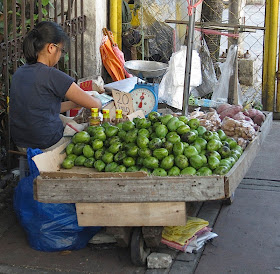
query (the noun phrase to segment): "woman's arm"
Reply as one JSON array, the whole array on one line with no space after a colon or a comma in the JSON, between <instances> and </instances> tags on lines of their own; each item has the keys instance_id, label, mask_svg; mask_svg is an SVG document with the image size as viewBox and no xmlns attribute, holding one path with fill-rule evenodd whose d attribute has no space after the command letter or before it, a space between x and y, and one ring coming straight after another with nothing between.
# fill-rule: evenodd
<instances>
[{"instance_id":1,"label":"woman's arm","mask_svg":"<svg viewBox=\"0 0 280 274\"><path fill-rule=\"evenodd\" d=\"M66 101L61 103L61 108L60 113L63 113L69 110L80 107L79 105L71 101Z\"/></svg>"},{"instance_id":2,"label":"woman's arm","mask_svg":"<svg viewBox=\"0 0 280 274\"><path fill-rule=\"evenodd\" d=\"M89 109L92 108L97 108L101 109L102 107L101 101L97 98L90 95L80 88L74 81L66 93L65 97L69 100L76 104L76 108L78 104L80 107L84 107ZM64 102L67 103L69 102Z\"/></svg>"}]
</instances>

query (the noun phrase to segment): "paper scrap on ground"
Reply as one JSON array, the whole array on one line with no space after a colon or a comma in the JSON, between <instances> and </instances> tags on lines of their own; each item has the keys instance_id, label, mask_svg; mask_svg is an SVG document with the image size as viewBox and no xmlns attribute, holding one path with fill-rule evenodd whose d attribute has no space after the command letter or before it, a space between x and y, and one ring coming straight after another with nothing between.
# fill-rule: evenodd
<instances>
[{"instance_id":1,"label":"paper scrap on ground","mask_svg":"<svg viewBox=\"0 0 280 274\"><path fill-rule=\"evenodd\" d=\"M185 252L190 253L194 252L192 251L197 251L203 247L206 242L213 238L217 237L218 235L215 233L208 231L210 232L206 232L200 236L199 236L191 241L186 247Z\"/></svg>"}]
</instances>

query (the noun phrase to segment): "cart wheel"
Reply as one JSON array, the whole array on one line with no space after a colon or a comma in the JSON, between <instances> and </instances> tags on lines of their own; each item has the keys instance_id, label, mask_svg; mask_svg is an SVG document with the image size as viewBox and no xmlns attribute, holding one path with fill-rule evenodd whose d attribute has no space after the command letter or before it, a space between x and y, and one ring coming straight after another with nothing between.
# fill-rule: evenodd
<instances>
[{"instance_id":1,"label":"cart wheel","mask_svg":"<svg viewBox=\"0 0 280 274\"><path fill-rule=\"evenodd\" d=\"M150 249L146 247L143 236L141 227L135 227L132 233L131 240L131 259L133 264L138 266L142 266L146 265L146 261L147 257L150 253Z\"/></svg>"},{"instance_id":2,"label":"cart wheel","mask_svg":"<svg viewBox=\"0 0 280 274\"><path fill-rule=\"evenodd\" d=\"M234 198L234 193L235 195L234 191L231 196L228 198L224 200L224 204L226 205L230 205L233 204Z\"/></svg>"}]
</instances>

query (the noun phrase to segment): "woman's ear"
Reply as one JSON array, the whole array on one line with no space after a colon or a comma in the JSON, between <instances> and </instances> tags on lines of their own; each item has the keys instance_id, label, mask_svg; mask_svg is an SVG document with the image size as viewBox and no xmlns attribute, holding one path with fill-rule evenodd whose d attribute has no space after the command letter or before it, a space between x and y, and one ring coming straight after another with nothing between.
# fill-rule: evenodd
<instances>
[{"instance_id":1,"label":"woman's ear","mask_svg":"<svg viewBox=\"0 0 280 274\"><path fill-rule=\"evenodd\" d=\"M56 47L53 43L49 43L48 45L47 43L47 48L46 48L48 53L50 54L54 54L52 53L54 52L58 49Z\"/></svg>"}]
</instances>

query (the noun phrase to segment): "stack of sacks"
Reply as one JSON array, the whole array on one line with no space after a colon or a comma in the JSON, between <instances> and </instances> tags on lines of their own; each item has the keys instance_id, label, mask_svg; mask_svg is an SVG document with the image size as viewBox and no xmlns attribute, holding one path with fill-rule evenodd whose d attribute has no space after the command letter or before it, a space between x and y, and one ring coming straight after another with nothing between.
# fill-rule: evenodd
<instances>
[{"instance_id":1,"label":"stack of sacks","mask_svg":"<svg viewBox=\"0 0 280 274\"><path fill-rule=\"evenodd\" d=\"M211 228L208 228L209 222L199 218L193 217L189 217L185 226L170 226L164 227L162 234L162 238L161 242L172 248L185 252L192 253L193 250L199 250L203 246L205 242L213 238L219 236L216 234L211 232Z\"/></svg>"}]
</instances>

